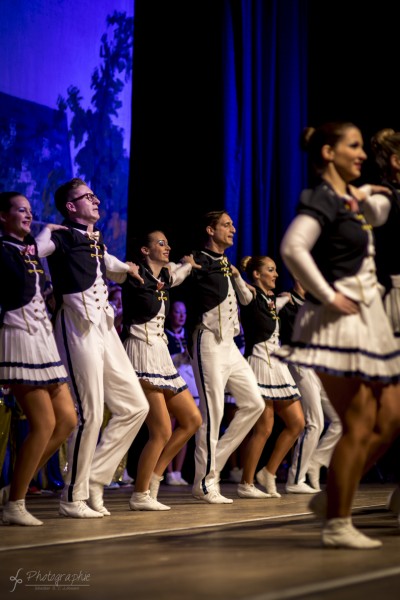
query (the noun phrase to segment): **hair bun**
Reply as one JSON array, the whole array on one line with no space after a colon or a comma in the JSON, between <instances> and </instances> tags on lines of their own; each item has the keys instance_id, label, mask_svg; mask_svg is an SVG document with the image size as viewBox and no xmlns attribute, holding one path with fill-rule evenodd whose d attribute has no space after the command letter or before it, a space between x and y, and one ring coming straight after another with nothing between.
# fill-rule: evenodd
<instances>
[{"instance_id":1,"label":"hair bun","mask_svg":"<svg viewBox=\"0 0 400 600\"><path fill-rule=\"evenodd\" d=\"M239 267L242 272L245 272L247 266L252 257L250 256L246 256L241 259Z\"/></svg>"},{"instance_id":2,"label":"hair bun","mask_svg":"<svg viewBox=\"0 0 400 600\"><path fill-rule=\"evenodd\" d=\"M374 152L377 153L380 149L382 145L392 137L396 133L394 129L388 128L384 128L379 131L372 137L371 142L371 146Z\"/></svg>"},{"instance_id":3,"label":"hair bun","mask_svg":"<svg viewBox=\"0 0 400 600\"><path fill-rule=\"evenodd\" d=\"M316 130L314 127L305 127L301 135L300 142L301 149L306 150L308 150L310 143L310 141L312 137Z\"/></svg>"}]
</instances>

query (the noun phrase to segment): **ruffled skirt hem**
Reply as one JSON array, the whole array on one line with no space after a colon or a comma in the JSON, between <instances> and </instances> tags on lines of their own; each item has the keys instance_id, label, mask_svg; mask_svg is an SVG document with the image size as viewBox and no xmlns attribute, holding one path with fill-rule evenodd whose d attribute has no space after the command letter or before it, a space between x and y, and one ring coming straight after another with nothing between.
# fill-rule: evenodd
<instances>
[{"instance_id":1,"label":"ruffled skirt hem","mask_svg":"<svg viewBox=\"0 0 400 600\"><path fill-rule=\"evenodd\" d=\"M139 379L146 381L156 387L162 389L172 390L177 394L188 388L184 380L177 371L173 363L167 347L164 341L150 345L143 341L130 336L124 342L125 349Z\"/></svg>"},{"instance_id":2,"label":"ruffled skirt hem","mask_svg":"<svg viewBox=\"0 0 400 600\"><path fill-rule=\"evenodd\" d=\"M68 378L66 370L60 358L53 333L43 326L38 329L32 336L27 331L6 325L0 329L0 384L5 385L20 384L36 386L44 386L67 382Z\"/></svg>"},{"instance_id":3,"label":"ruffled skirt hem","mask_svg":"<svg viewBox=\"0 0 400 600\"><path fill-rule=\"evenodd\" d=\"M380 382L384 384L400 382L400 351L384 310L380 296L377 294L370 305L360 304L360 312L354 315L342 315L324 306L306 302L300 310L295 323L291 345L279 348L273 354L285 363L314 368L316 372L323 372L334 376L359 378L371 382Z\"/></svg>"}]
</instances>

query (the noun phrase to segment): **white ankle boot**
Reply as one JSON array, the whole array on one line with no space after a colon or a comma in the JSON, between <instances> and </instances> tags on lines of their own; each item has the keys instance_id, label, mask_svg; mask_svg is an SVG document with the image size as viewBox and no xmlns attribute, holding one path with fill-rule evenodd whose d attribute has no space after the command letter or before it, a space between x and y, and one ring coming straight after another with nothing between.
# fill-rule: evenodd
<instances>
[{"instance_id":1,"label":"white ankle boot","mask_svg":"<svg viewBox=\"0 0 400 600\"><path fill-rule=\"evenodd\" d=\"M144 492L133 492L131 497L129 501L129 505L132 510L143 511L165 511L170 510L170 507L163 504L159 502L154 498L150 494L150 490Z\"/></svg>"},{"instance_id":2,"label":"white ankle boot","mask_svg":"<svg viewBox=\"0 0 400 600\"><path fill-rule=\"evenodd\" d=\"M104 493L104 485L96 483L90 483L89 486L89 495L88 504L90 508L97 512L102 514L104 516L109 516L112 514L108 510L104 505L103 495Z\"/></svg>"},{"instance_id":3,"label":"white ankle boot","mask_svg":"<svg viewBox=\"0 0 400 600\"><path fill-rule=\"evenodd\" d=\"M320 484L320 470L321 468L319 464L315 463L316 464L310 464L307 471L307 475L311 486L313 488L317 491L321 491Z\"/></svg>"},{"instance_id":4,"label":"white ankle boot","mask_svg":"<svg viewBox=\"0 0 400 600\"><path fill-rule=\"evenodd\" d=\"M327 513L327 493L325 489L312 497L308 505L309 509L314 513L316 517L325 520Z\"/></svg>"},{"instance_id":5,"label":"white ankle boot","mask_svg":"<svg viewBox=\"0 0 400 600\"><path fill-rule=\"evenodd\" d=\"M38 519L26 510L25 503L25 499L21 499L14 501L8 501L3 509L2 519L3 523L7 524L11 524L27 526L38 526L43 525L43 522Z\"/></svg>"},{"instance_id":6,"label":"white ankle boot","mask_svg":"<svg viewBox=\"0 0 400 600\"><path fill-rule=\"evenodd\" d=\"M149 487L150 493L151 498L156 499L157 499L158 494L161 481L165 478L162 476L160 476L153 472L151 476Z\"/></svg>"},{"instance_id":7,"label":"white ankle boot","mask_svg":"<svg viewBox=\"0 0 400 600\"><path fill-rule=\"evenodd\" d=\"M256 479L259 484L265 487L267 494L274 498L280 498L281 494L277 491L276 484L276 475L271 474L266 468L262 468L256 475Z\"/></svg>"},{"instance_id":8,"label":"white ankle boot","mask_svg":"<svg viewBox=\"0 0 400 600\"><path fill-rule=\"evenodd\" d=\"M322 544L326 547L344 548L359 549L374 549L382 546L382 542L378 540L374 540L366 536L354 527L350 517L345 518L334 518L327 521L322 531Z\"/></svg>"}]
</instances>

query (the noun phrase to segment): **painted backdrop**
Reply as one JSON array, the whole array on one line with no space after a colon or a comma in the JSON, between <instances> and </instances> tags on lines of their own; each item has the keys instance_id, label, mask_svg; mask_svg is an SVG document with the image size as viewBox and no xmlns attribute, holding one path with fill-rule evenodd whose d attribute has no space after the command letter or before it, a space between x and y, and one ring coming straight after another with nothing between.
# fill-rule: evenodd
<instances>
[{"instance_id":1,"label":"painted backdrop","mask_svg":"<svg viewBox=\"0 0 400 600\"><path fill-rule=\"evenodd\" d=\"M74 176L82 177L90 185L101 200L101 218L99 225L103 232L109 251L123 259L125 255L131 114L133 27L133 0L6 0L0 1L0 190L17 190L27 195L32 204L38 230L44 222L59 222L61 218L53 207L53 191L62 183Z\"/></svg>"}]
</instances>

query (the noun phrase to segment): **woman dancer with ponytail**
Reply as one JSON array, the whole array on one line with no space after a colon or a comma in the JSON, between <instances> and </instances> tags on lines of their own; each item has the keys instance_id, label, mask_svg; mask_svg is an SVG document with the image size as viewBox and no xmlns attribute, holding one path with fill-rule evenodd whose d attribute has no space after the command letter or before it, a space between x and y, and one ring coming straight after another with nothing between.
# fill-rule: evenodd
<instances>
[{"instance_id":1,"label":"woman dancer with ponytail","mask_svg":"<svg viewBox=\"0 0 400 600\"><path fill-rule=\"evenodd\" d=\"M143 235L137 242L134 250L136 262L140 265L139 273L143 280L143 284L129 276L123 284L123 316L127 337L124 344L127 353L134 367L150 406L146 422L149 434L149 438L140 455L135 482L135 489L130 500L131 510L164 511L171 509L157 500L158 491L165 469L201 425L201 416L187 385L174 366L168 348L168 341L164 331L164 322L169 310L169 289L181 283L197 265L191 256L184 257L181 264L177 265L169 261L170 247L164 233L159 230L153 230ZM172 433L170 413L177 420L177 425Z\"/></svg>"},{"instance_id":2,"label":"woman dancer with ponytail","mask_svg":"<svg viewBox=\"0 0 400 600\"><path fill-rule=\"evenodd\" d=\"M381 547L381 542L366 536L353 526L351 518L352 502L372 448L379 452L381 419L384 411L386 418L386 431L398 432L400 409L400 354L383 307L376 275L372 229L366 220L360 200L368 200L368 193L380 188L357 189L350 183L360 177L362 164L366 158L361 131L351 123L328 123L316 129L306 129L303 138L304 146L309 152L318 180L315 188L302 192L297 215L284 236L281 246L282 258L294 277L299 280L308 294L296 318L291 345L283 347L278 352L283 361L314 368L341 420L343 431L333 453L328 474L326 519L322 532L323 546L368 549ZM320 496L314 496L309 506L316 510Z\"/></svg>"},{"instance_id":3,"label":"woman dancer with ponytail","mask_svg":"<svg viewBox=\"0 0 400 600\"><path fill-rule=\"evenodd\" d=\"M300 393L288 368L273 356L273 351L280 346L278 309L290 298L276 298L274 292L278 275L274 261L267 256L248 256L241 260L241 270L245 272L250 283L255 286L256 295L248 305L240 305L240 313L245 339L245 355L256 376L260 392L265 402L265 409L256 423L245 449L242 480L238 487L238 495L243 498L281 497L276 487L276 473L281 463L304 429L304 417L300 401ZM281 418L284 426L277 439L266 466L256 473L256 480L266 489L266 494L257 489L253 484L256 468L265 445L272 432L275 412Z\"/></svg>"}]
</instances>

